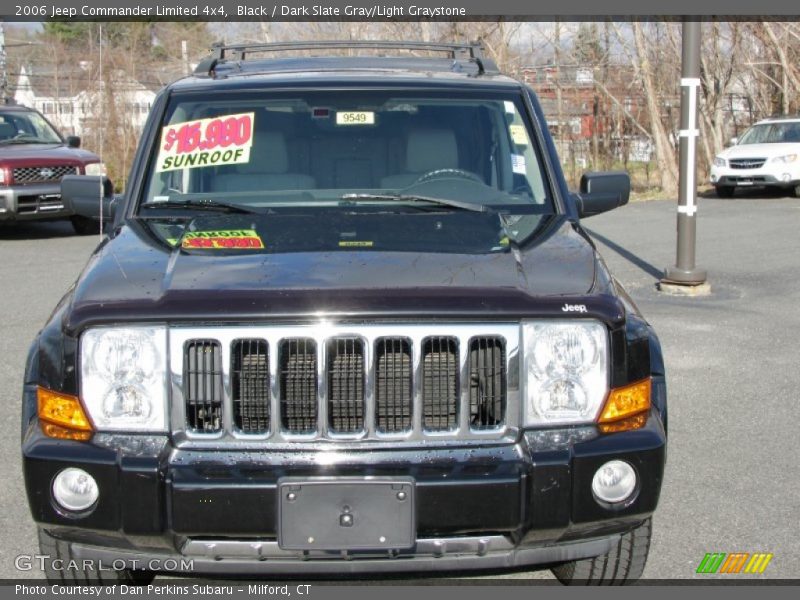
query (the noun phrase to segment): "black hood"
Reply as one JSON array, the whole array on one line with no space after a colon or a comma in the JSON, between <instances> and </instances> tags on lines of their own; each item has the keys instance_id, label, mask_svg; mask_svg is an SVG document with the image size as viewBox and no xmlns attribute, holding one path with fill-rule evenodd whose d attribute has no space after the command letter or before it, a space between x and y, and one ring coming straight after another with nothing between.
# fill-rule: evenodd
<instances>
[{"instance_id":1,"label":"black hood","mask_svg":"<svg viewBox=\"0 0 800 600\"><path fill-rule=\"evenodd\" d=\"M76 331L91 323L136 320L167 321L242 321L267 318L304 318L322 313L350 317L383 317L423 316L440 317L525 315L541 305L560 306L566 297L579 297L591 292L595 278L596 261L594 248L564 217L545 217L543 226L521 248L513 244L499 252L479 253L384 251L377 249L352 249L320 252L218 251L191 252L181 249L179 240L174 246L149 232L139 221L128 224L96 250L75 287L67 329Z\"/></svg>"}]
</instances>

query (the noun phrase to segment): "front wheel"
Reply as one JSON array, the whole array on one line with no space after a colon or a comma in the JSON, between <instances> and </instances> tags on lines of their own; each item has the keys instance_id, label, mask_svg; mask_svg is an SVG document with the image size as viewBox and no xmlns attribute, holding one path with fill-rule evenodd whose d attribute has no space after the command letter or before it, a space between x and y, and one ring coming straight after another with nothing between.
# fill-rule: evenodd
<instances>
[{"instance_id":1,"label":"front wheel","mask_svg":"<svg viewBox=\"0 0 800 600\"><path fill-rule=\"evenodd\" d=\"M652 526L651 519L648 519L636 528L621 536L616 546L609 552L601 556L559 564L551 569L560 582L565 585L627 585L635 583L642 575L648 556L651 538Z\"/></svg>"},{"instance_id":2,"label":"front wheel","mask_svg":"<svg viewBox=\"0 0 800 600\"><path fill-rule=\"evenodd\" d=\"M73 556L71 544L53 537L40 527L38 533L40 554L44 556L44 573L48 582L52 584L61 584L78 583L91 585L122 584L133 586L146 586L154 580L154 574L148 571L143 571L128 569L113 569L105 565L100 565L98 561L88 561Z\"/></svg>"},{"instance_id":3,"label":"front wheel","mask_svg":"<svg viewBox=\"0 0 800 600\"><path fill-rule=\"evenodd\" d=\"M800 184L799 184L794 187L794 194L796 198L800 198Z\"/></svg>"}]
</instances>

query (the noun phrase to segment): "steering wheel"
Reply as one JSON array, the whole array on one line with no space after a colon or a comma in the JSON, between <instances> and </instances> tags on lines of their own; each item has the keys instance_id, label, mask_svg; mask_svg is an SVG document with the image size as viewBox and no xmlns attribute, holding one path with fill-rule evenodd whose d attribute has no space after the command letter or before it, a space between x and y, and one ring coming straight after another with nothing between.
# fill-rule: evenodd
<instances>
[{"instance_id":1,"label":"steering wheel","mask_svg":"<svg viewBox=\"0 0 800 600\"><path fill-rule=\"evenodd\" d=\"M420 176L414 183L414 185L427 182L437 178L456 177L466 179L475 182L483 184L483 180L477 175L471 172L462 169L454 168L444 168L432 170Z\"/></svg>"}]
</instances>

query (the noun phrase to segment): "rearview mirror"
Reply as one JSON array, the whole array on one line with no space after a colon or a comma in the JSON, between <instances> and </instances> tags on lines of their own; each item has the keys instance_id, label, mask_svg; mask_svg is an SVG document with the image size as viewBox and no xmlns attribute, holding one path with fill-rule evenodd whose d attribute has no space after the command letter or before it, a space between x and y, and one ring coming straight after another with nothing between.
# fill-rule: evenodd
<instances>
[{"instance_id":1,"label":"rearview mirror","mask_svg":"<svg viewBox=\"0 0 800 600\"><path fill-rule=\"evenodd\" d=\"M620 171L614 172L588 172L582 176L580 184L580 193L575 195L579 216L583 218L606 212L624 205L628 203L630 194L630 178L627 172Z\"/></svg>"},{"instance_id":2,"label":"rearview mirror","mask_svg":"<svg viewBox=\"0 0 800 600\"><path fill-rule=\"evenodd\" d=\"M728 143L728 146L734 146L738 144L738 138L736 137L734 137L730 139Z\"/></svg>"},{"instance_id":3,"label":"rearview mirror","mask_svg":"<svg viewBox=\"0 0 800 600\"><path fill-rule=\"evenodd\" d=\"M66 139L66 143L68 147L75 148L79 148L81 144L81 138L78 136L67 136Z\"/></svg>"},{"instance_id":4,"label":"rearview mirror","mask_svg":"<svg viewBox=\"0 0 800 600\"><path fill-rule=\"evenodd\" d=\"M104 176L68 175L61 179L61 191L62 201L66 209L70 210L73 214L98 221L101 219L101 199L102 201L102 215L103 221L109 221L113 219L117 203L113 193L113 185L109 178Z\"/></svg>"}]
</instances>

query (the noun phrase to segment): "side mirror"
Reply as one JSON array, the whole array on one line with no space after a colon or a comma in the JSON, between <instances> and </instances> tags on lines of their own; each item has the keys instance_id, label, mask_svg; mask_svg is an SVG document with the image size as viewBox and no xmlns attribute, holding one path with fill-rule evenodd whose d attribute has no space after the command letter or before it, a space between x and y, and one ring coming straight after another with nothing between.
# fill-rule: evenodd
<instances>
[{"instance_id":1,"label":"side mirror","mask_svg":"<svg viewBox=\"0 0 800 600\"><path fill-rule=\"evenodd\" d=\"M728 143L728 146L733 146L737 145L739 140L738 139L737 137L734 137L730 139Z\"/></svg>"},{"instance_id":2,"label":"side mirror","mask_svg":"<svg viewBox=\"0 0 800 600\"><path fill-rule=\"evenodd\" d=\"M72 214L95 220L99 222L101 217L101 203L103 221L112 221L117 203L113 191L113 185L109 178L104 176L68 175L61 179L61 194L63 204Z\"/></svg>"},{"instance_id":3,"label":"side mirror","mask_svg":"<svg viewBox=\"0 0 800 600\"><path fill-rule=\"evenodd\" d=\"M629 200L631 184L629 175L625 172L619 171L615 172L588 172L582 176L580 184L580 193L575 195L579 216L583 218L606 212L627 204Z\"/></svg>"},{"instance_id":4,"label":"side mirror","mask_svg":"<svg viewBox=\"0 0 800 600\"><path fill-rule=\"evenodd\" d=\"M75 148L79 148L81 144L81 138L78 136L67 136L66 139L66 143L68 147Z\"/></svg>"}]
</instances>

